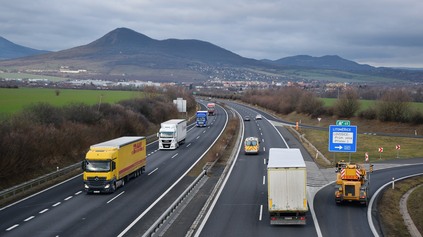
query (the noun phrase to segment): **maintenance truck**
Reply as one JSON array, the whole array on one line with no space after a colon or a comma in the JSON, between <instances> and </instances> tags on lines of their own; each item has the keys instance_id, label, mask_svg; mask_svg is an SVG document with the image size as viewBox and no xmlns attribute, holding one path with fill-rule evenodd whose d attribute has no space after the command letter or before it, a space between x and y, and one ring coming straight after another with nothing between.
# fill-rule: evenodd
<instances>
[{"instance_id":1,"label":"maintenance truck","mask_svg":"<svg viewBox=\"0 0 423 237\"><path fill-rule=\"evenodd\" d=\"M216 107L215 103L208 103L207 106L208 115L210 116L214 116L216 113L216 108L214 107Z\"/></svg>"},{"instance_id":2,"label":"maintenance truck","mask_svg":"<svg viewBox=\"0 0 423 237\"><path fill-rule=\"evenodd\" d=\"M359 202L367 207L368 201L368 196L369 182L367 173L364 167L359 164L341 161L336 163L336 173L337 177L335 187L335 200L337 205L345 201L352 202Z\"/></svg>"},{"instance_id":3,"label":"maintenance truck","mask_svg":"<svg viewBox=\"0 0 423 237\"><path fill-rule=\"evenodd\" d=\"M268 208L271 225L306 225L306 214L308 210L306 191L307 174L306 167L303 157L299 149L277 148L270 148L267 169L268 197Z\"/></svg>"},{"instance_id":4,"label":"maintenance truck","mask_svg":"<svg viewBox=\"0 0 423 237\"><path fill-rule=\"evenodd\" d=\"M260 147L260 143L257 137L247 137L244 142L244 150L245 154L258 154L259 152Z\"/></svg>"},{"instance_id":5,"label":"maintenance truck","mask_svg":"<svg viewBox=\"0 0 423 237\"><path fill-rule=\"evenodd\" d=\"M159 139L159 150L170 149L175 149L179 147L179 145L184 143L186 138L187 132L187 121L184 119L172 119L165 122L161 123L161 127L157 135Z\"/></svg>"},{"instance_id":6,"label":"maintenance truck","mask_svg":"<svg viewBox=\"0 0 423 237\"><path fill-rule=\"evenodd\" d=\"M140 175L145 171L146 161L146 138L141 136L137 137L126 136L103 142L98 144L92 145L86 155L85 159L82 163L84 188L87 193L112 193L119 187L124 185L131 177L136 177Z\"/></svg>"},{"instance_id":7,"label":"maintenance truck","mask_svg":"<svg viewBox=\"0 0 423 237\"><path fill-rule=\"evenodd\" d=\"M207 117L208 111L197 111L196 114L196 127L206 127L207 125L208 115Z\"/></svg>"}]
</instances>

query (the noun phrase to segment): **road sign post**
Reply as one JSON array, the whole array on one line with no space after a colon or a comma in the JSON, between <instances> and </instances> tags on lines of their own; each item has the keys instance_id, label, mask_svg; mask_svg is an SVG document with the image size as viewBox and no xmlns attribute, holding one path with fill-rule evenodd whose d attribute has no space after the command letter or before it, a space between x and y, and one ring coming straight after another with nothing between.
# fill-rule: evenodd
<instances>
[{"instance_id":1,"label":"road sign post","mask_svg":"<svg viewBox=\"0 0 423 237\"><path fill-rule=\"evenodd\" d=\"M380 161L381 159L381 155L383 152L383 147L379 147L378 150L378 151L380 155Z\"/></svg>"},{"instance_id":2,"label":"road sign post","mask_svg":"<svg viewBox=\"0 0 423 237\"><path fill-rule=\"evenodd\" d=\"M330 125L329 128L329 143L328 150L331 152L356 152L357 138L357 126L346 126Z\"/></svg>"},{"instance_id":3,"label":"road sign post","mask_svg":"<svg viewBox=\"0 0 423 237\"><path fill-rule=\"evenodd\" d=\"M396 144L397 158L399 158L399 153L401 148L399 144L397 146Z\"/></svg>"}]
</instances>

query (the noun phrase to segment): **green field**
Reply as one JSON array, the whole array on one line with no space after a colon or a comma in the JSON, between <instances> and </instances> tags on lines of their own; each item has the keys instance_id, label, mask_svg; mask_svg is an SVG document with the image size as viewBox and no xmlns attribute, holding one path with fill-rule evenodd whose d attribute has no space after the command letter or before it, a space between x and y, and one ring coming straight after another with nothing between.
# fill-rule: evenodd
<instances>
[{"instance_id":1,"label":"green field","mask_svg":"<svg viewBox=\"0 0 423 237\"><path fill-rule=\"evenodd\" d=\"M360 110L358 111L362 111L365 110L371 106L375 105L377 101L373 100L359 100L360 102ZM336 98L320 98L323 100L324 104L324 106L329 107L333 106L337 100ZM423 103L411 102L411 107L417 109L421 111L423 111Z\"/></svg>"},{"instance_id":2,"label":"green field","mask_svg":"<svg viewBox=\"0 0 423 237\"><path fill-rule=\"evenodd\" d=\"M54 106L62 106L73 103L83 103L91 105L97 104L101 101L103 103L115 103L122 100L139 97L143 96L142 92L136 91L122 91L100 90L85 90L63 89L32 88L24 88L12 89L0 88L0 114L12 114L21 110L25 107L35 103L42 102L48 103ZM58 90L59 95L55 94Z\"/></svg>"}]
</instances>

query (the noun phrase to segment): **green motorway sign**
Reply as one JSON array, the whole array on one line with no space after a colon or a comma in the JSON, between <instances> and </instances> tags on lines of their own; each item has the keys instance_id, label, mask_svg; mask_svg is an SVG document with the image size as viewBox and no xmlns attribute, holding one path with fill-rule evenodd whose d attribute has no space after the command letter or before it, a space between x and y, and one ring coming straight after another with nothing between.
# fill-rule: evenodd
<instances>
[{"instance_id":1,"label":"green motorway sign","mask_svg":"<svg viewBox=\"0 0 423 237\"><path fill-rule=\"evenodd\" d=\"M337 126L350 126L350 121L348 120L337 120L336 123Z\"/></svg>"}]
</instances>

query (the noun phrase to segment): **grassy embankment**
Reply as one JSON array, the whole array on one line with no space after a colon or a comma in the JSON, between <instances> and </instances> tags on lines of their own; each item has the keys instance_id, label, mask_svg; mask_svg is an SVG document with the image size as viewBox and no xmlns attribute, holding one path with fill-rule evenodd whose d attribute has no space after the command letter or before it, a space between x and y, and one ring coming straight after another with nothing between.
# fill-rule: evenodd
<instances>
[{"instance_id":1,"label":"grassy embankment","mask_svg":"<svg viewBox=\"0 0 423 237\"><path fill-rule=\"evenodd\" d=\"M415 178L412 178L401 181L395 183L395 190L388 186L378 203L379 207L379 216L382 221L383 236L391 237L398 236L411 236L408 231L403 219L400 214L399 205L401 198L407 191L423 183L423 177L419 177ZM423 197L423 186L421 186L415 190L409 197L407 204L407 208L412 219L418 230L423 233L423 210L420 206L420 203Z\"/></svg>"},{"instance_id":2,"label":"grassy embankment","mask_svg":"<svg viewBox=\"0 0 423 237\"><path fill-rule=\"evenodd\" d=\"M396 123L385 123L374 120L371 121L358 118L351 118L351 125L357 126L358 135L357 136L357 152L351 154L351 161L360 163L364 162L364 156L367 151L371 162L375 162L389 159L408 158L423 157L423 150L420 149L423 139L414 137L416 133L419 135L423 134L423 125L416 126L416 125ZM342 159L349 160L350 153L332 153L328 151L328 129L320 130L300 128L300 132L328 159L334 163ZM323 117L320 122L316 119L311 118L300 114L293 113L288 115L279 115L285 120L293 122L299 121L303 124L317 126L325 128L336 123L337 118L333 117ZM409 135L411 137L387 136L378 136L377 133L396 133ZM378 147L383 147L383 153L378 152ZM396 145L400 145L401 149L396 151ZM308 151L314 155L316 151ZM366 132L368 134L360 134Z\"/></svg>"}]
</instances>

